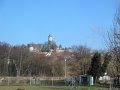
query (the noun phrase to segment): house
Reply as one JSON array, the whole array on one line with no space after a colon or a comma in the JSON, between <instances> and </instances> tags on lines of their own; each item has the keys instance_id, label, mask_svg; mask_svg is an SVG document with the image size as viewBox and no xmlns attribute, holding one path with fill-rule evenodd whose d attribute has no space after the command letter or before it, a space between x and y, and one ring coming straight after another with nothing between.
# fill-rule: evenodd
<instances>
[{"instance_id":1,"label":"house","mask_svg":"<svg viewBox=\"0 0 120 90\"><path fill-rule=\"evenodd\" d=\"M42 49L44 44L28 44L29 51L32 52L41 52Z\"/></svg>"}]
</instances>

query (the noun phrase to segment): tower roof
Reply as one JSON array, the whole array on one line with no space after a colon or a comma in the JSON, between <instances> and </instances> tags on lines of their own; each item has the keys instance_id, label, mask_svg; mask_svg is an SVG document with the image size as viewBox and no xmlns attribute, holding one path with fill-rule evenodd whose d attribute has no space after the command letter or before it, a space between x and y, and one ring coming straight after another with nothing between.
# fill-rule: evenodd
<instances>
[{"instance_id":1,"label":"tower roof","mask_svg":"<svg viewBox=\"0 0 120 90\"><path fill-rule=\"evenodd\" d=\"M52 37L52 35L50 33L48 37Z\"/></svg>"}]
</instances>

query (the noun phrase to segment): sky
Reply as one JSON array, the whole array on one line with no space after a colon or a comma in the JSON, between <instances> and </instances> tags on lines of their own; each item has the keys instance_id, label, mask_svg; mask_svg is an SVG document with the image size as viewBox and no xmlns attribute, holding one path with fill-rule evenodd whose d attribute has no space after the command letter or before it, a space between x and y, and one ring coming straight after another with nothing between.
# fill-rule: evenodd
<instances>
[{"instance_id":1,"label":"sky","mask_svg":"<svg viewBox=\"0 0 120 90\"><path fill-rule=\"evenodd\" d=\"M117 0L0 0L0 41L10 43L8 44L14 45L18 45L32 43L43 43L47 41L48 40L48 36L50 33L53 37L53 40L58 44L56 45L62 44L63 47L70 47L73 45L85 45L93 49L102 49L106 48L104 38L105 32L111 30L111 29L113 25L113 20L116 10L117 4Z\"/></svg>"}]
</instances>

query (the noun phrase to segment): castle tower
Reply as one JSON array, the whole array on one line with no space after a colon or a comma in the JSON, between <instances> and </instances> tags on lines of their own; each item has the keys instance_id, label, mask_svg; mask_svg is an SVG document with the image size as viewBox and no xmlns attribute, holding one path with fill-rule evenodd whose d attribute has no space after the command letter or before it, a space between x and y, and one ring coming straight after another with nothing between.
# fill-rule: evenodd
<instances>
[{"instance_id":1,"label":"castle tower","mask_svg":"<svg viewBox=\"0 0 120 90\"><path fill-rule=\"evenodd\" d=\"M51 33L48 37L48 40L49 50L51 50L52 46L53 39Z\"/></svg>"}]
</instances>

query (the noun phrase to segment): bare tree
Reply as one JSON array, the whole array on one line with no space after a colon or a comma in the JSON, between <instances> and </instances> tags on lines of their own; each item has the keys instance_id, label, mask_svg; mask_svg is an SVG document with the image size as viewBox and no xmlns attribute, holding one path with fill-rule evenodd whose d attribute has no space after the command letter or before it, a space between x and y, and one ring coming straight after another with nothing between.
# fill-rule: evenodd
<instances>
[{"instance_id":1,"label":"bare tree","mask_svg":"<svg viewBox=\"0 0 120 90\"><path fill-rule=\"evenodd\" d=\"M27 67L25 67L29 65L29 62L27 65L26 62L28 61L29 57L29 49L24 45L21 46L14 46L12 49L10 59L12 59L14 64L15 64L15 65L17 72L17 76L23 75L24 73L24 69L25 71Z\"/></svg>"},{"instance_id":2,"label":"bare tree","mask_svg":"<svg viewBox=\"0 0 120 90\"><path fill-rule=\"evenodd\" d=\"M87 46L83 46L79 45L81 46L74 46L72 47L75 60L76 60L76 69L78 73L79 71L78 75L81 74L86 74L89 68L91 60L90 48L86 47Z\"/></svg>"},{"instance_id":3,"label":"bare tree","mask_svg":"<svg viewBox=\"0 0 120 90\"><path fill-rule=\"evenodd\" d=\"M11 46L7 43L3 42L0 42L0 75L8 75L7 60L8 62L9 51Z\"/></svg>"},{"instance_id":4,"label":"bare tree","mask_svg":"<svg viewBox=\"0 0 120 90\"><path fill-rule=\"evenodd\" d=\"M112 32L108 32L108 40L107 44L109 48L110 52L112 55L115 65L117 69L118 74L120 74L120 8L119 8L116 13L114 20L114 25L112 30L110 31Z\"/></svg>"}]
</instances>

